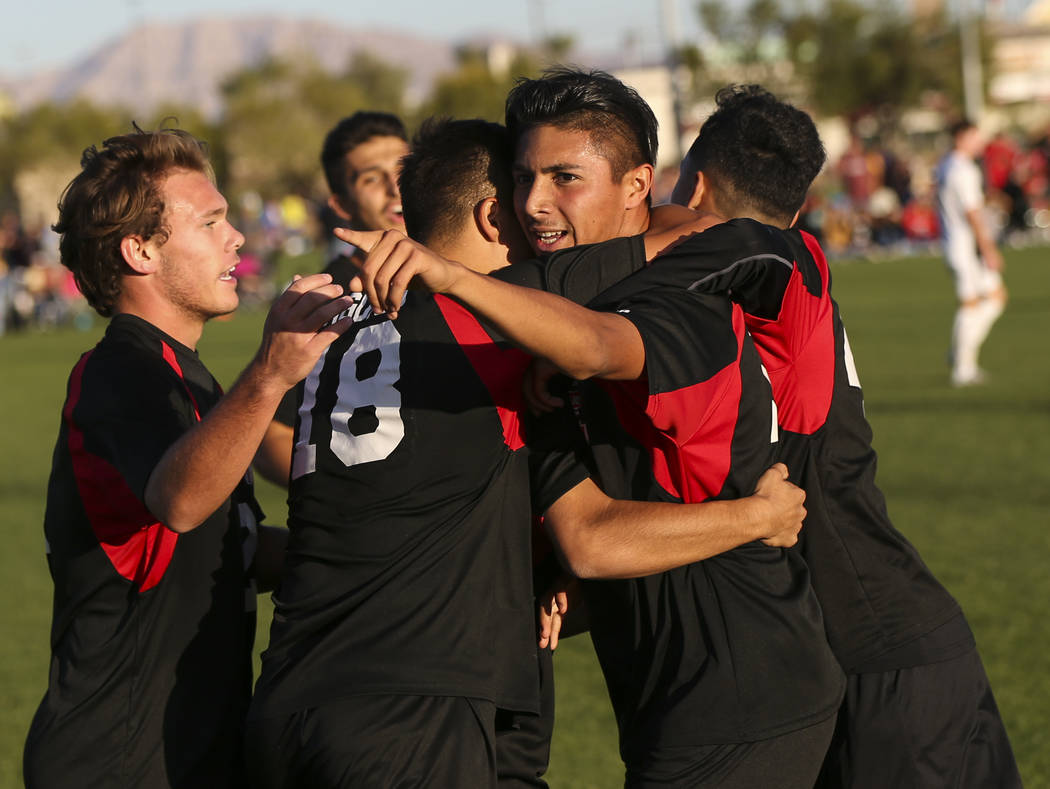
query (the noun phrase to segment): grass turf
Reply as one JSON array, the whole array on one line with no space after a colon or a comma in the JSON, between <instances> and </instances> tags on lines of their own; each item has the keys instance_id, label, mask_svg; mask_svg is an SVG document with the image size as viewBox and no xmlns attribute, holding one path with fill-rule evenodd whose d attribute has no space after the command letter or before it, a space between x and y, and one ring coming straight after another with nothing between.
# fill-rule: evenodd
<instances>
[{"instance_id":1,"label":"grass turf","mask_svg":"<svg viewBox=\"0 0 1050 789\"><path fill-rule=\"evenodd\" d=\"M966 389L949 388L945 358L954 301L947 273L936 259L913 259L833 265L834 286L858 365L880 458L879 481L897 525L918 547L929 565L961 602L972 624L1028 789L1050 788L1050 752L1043 743L1050 724L1050 645L1043 614L1050 593L1046 559L1050 552L1050 465L1043 453L1050 444L1050 357L1042 343L1042 331L1050 314L1050 249L1035 248L1007 253L1011 303L984 347L981 364L991 373L987 385ZM51 594L41 527L48 470L68 373L80 353L94 343L103 329L99 322L92 330L9 335L0 338L0 412L8 414L0 456L0 516L8 542L0 557L0 590L5 601L0 616L0 715L0 788L21 785L21 751L28 724L46 684ZM564 641L557 654L558 716L549 781L559 788L614 787L622 783L612 718L590 644L584 636ZM250 311L229 321L214 322L205 332L200 354L221 382L228 385L256 347L263 314ZM272 521L283 521L284 505L282 492L262 483L259 496ZM260 647L265 644L270 601L260 600Z\"/></svg>"}]
</instances>

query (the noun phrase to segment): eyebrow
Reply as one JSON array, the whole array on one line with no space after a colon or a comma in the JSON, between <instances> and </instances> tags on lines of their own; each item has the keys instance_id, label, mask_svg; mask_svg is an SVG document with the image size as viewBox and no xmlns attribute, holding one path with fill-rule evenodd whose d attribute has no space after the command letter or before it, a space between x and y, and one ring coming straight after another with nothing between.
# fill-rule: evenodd
<instances>
[{"instance_id":1,"label":"eyebrow","mask_svg":"<svg viewBox=\"0 0 1050 789\"><path fill-rule=\"evenodd\" d=\"M581 169L581 165L573 163L555 163L550 165L540 168L539 172L543 174L548 174L563 171ZM512 170L529 171L530 169L523 165L515 162L512 166Z\"/></svg>"},{"instance_id":2,"label":"eyebrow","mask_svg":"<svg viewBox=\"0 0 1050 789\"><path fill-rule=\"evenodd\" d=\"M349 174L351 178L355 179L366 173L377 171L382 171L385 169L383 165L377 164L369 165L357 170L350 170Z\"/></svg>"},{"instance_id":3,"label":"eyebrow","mask_svg":"<svg viewBox=\"0 0 1050 789\"><path fill-rule=\"evenodd\" d=\"M208 219L214 217L221 217L227 212L228 206L224 205L202 213L201 216L202 219Z\"/></svg>"}]
</instances>

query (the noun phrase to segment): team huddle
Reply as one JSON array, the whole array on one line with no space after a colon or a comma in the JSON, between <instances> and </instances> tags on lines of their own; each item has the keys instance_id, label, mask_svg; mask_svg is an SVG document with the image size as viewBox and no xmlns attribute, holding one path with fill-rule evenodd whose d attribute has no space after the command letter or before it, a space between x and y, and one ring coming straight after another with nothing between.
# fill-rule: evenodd
<instances>
[{"instance_id":1,"label":"team huddle","mask_svg":"<svg viewBox=\"0 0 1050 789\"><path fill-rule=\"evenodd\" d=\"M562 630L589 630L617 720L626 787L916 787L1021 787L1012 751L964 614L886 515L856 368L818 241L792 226L826 154L811 118L756 86L725 88L684 160L670 206L652 207L657 121L638 93L606 73L560 68L518 83L507 98L505 126L476 120L428 120L409 144L401 122L385 113L356 113L330 132L321 157L346 250L323 273L297 278L271 307L259 351L225 394L195 354L204 323L237 307L235 268L243 237L230 224L201 143L181 130L137 131L89 149L60 204L61 259L110 328L72 371L49 485L45 529L55 593L50 681L25 745L27 787L543 787L554 726L553 649ZM288 488L288 530L265 526L252 492L252 466ZM254 693L250 668L257 591L273 589L274 616Z\"/></svg>"}]
</instances>

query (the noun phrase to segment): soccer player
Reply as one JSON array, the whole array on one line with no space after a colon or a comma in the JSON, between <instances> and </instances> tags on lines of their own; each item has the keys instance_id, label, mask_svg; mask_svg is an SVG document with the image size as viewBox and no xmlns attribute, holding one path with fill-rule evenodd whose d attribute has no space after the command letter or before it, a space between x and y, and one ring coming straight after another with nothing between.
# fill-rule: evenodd
<instances>
[{"instance_id":1,"label":"soccer player","mask_svg":"<svg viewBox=\"0 0 1050 789\"><path fill-rule=\"evenodd\" d=\"M350 227L360 230L405 229L398 180L401 160L409 150L404 124L393 114L374 111L358 111L338 122L328 133L323 144L320 160L330 193L327 204L334 214ZM256 470L269 481L285 487L289 480L296 404L294 391L290 391L282 401L260 447L255 463ZM356 256L363 261L363 253L350 247L347 254L336 255L325 267L324 272L330 274L334 283L345 286L356 271L350 257Z\"/></svg>"},{"instance_id":2,"label":"soccer player","mask_svg":"<svg viewBox=\"0 0 1050 789\"><path fill-rule=\"evenodd\" d=\"M979 130L972 122L964 120L951 127L953 147L936 168L937 200L946 261L954 279L959 305L954 318L950 355L952 365L951 382L954 386L968 386L984 382L985 374L978 366L979 350L995 322L1004 311L1007 295L1002 280L1003 258L997 247L986 216L981 172L974 159L981 152L982 140Z\"/></svg>"},{"instance_id":3,"label":"soccer player","mask_svg":"<svg viewBox=\"0 0 1050 789\"><path fill-rule=\"evenodd\" d=\"M875 484L876 459L856 368L837 306L830 293L830 275L825 258L813 237L797 231L774 232L770 226L788 228L808 186L810 171L796 165L814 159L821 143L807 115L754 86L720 92L717 111L707 120L683 162L673 200L721 218L751 217L722 224L682 244L640 278L652 283L675 281L698 290L730 291L746 312L747 323L771 376L782 432L778 456L808 493L811 504L800 548L811 570L831 644L848 677L847 694L819 786L864 789L883 787L983 786L1020 787L1016 763L971 632L960 607L924 564L916 550L890 521L883 496Z\"/></svg>"},{"instance_id":4,"label":"soccer player","mask_svg":"<svg viewBox=\"0 0 1050 789\"><path fill-rule=\"evenodd\" d=\"M751 544L685 567L636 580L591 587L588 597L592 634L618 718L628 785L812 786L830 738L844 682L828 646L806 569L798 555ZM608 387L609 398L591 392L584 404L589 435L606 493L663 501L732 497L748 487L772 454L777 431L769 385L743 325L743 313L723 298L696 295L681 288L629 289L608 306L620 310L609 328L563 320L563 301L497 283L456 267L429 266L425 251L408 244L380 244L371 251L365 274L370 295L385 307L396 308L402 267L408 275L421 274L429 288L449 292L530 350L558 359L557 344L596 350L585 365L562 365L574 377L602 376L626 382ZM559 70L519 84L508 99L508 122L517 139L515 203L527 234L537 252L548 252L646 230L650 220L648 201L655 142L655 118L637 94L606 74Z\"/></svg>"},{"instance_id":5,"label":"soccer player","mask_svg":"<svg viewBox=\"0 0 1050 789\"><path fill-rule=\"evenodd\" d=\"M829 640L848 677L848 689L819 787L1020 786L1015 760L965 617L904 536L893 527L874 479L876 460L855 365L837 307L830 294L830 273L820 248L809 234L788 230L825 155L811 118L754 85L723 90L717 97L718 109L705 123L683 163L672 199L725 222L688 239L656 259L652 267L623 282L623 290L671 287L728 292L744 307L747 326L771 375L781 434L777 454L808 493L809 512L800 544L822 607ZM548 320L566 320L561 341L547 352L579 356L601 346L585 336L579 348L571 347L568 325L580 331L589 319L563 303L559 315ZM660 247L683 234L680 229L648 242ZM636 239L635 260L642 258L641 239ZM616 287L602 298L615 298ZM515 313L505 304L502 315Z\"/></svg>"},{"instance_id":6,"label":"soccer player","mask_svg":"<svg viewBox=\"0 0 1050 789\"><path fill-rule=\"evenodd\" d=\"M62 194L56 231L61 234L61 256L91 305L110 322L103 340L79 360L71 375L48 489L44 528L55 591L48 690L32 722L24 752L24 776L27 787L188 787L245 785L240 741L251 688L251 657L255 617L253 576L271 584L279 569L284 531L257 525L261 514L253 496L249 463L284 391L307 373L320 353L348 324L342 321L323 329L349 302L325 274L296 280L276 302L268 318L258 353L225 397L195 352L206 320L232 312L238 304L235 270L243 237L229 222L226 202L216 188L203 144L183 131L168 129L117 136L84 151L81 171Z\"/></svg>"},{"instance_id":7,"label":"soccer player","mask_svg":"<svg viewBox=\"0 0 1050 789\"><path fill-rule=\"evenodd\" d=\"M496 785L497 711L537 713L537 659L531 586L529 472L522 436L520 379L529 358L494 341L483 326L452 300L415 293L395 321L360 304L352 309L355 328L333 346L304 384L293 470L288 558L250 718L248 739L253 778L258 786L417 785ZM533 480L533 497L545 510L566 555L598 575L638 575L769 535L763 503L749 500L686 507L609 501L577 465L569 462ZM527 250L511 208L510 147L503 128L478 121L424 126L402 174L409 231L488 272ZM645 529L651 536L648 553L630 548ZM783 470L773 470L759 481L767 488Z\"/></svg>"}]
</instances>

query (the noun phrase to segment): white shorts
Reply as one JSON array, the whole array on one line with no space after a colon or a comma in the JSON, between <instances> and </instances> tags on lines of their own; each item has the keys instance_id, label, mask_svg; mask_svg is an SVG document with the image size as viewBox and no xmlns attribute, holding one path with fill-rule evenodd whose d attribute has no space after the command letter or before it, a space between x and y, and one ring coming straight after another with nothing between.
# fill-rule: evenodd
<instances>
[{"instance_id":1,"label":"white shorts","mask_svg":"<svg viewBox=\"0 0 1050 789\"><path fill-rule=\"evenodd\" d=\"M946 262L954 278L957 297L960 302L974 301L986 297L1002 288L1001 272L988 268L975 249L968 244L955 244L946 248Z\"/></svg>"}]
</instances>

